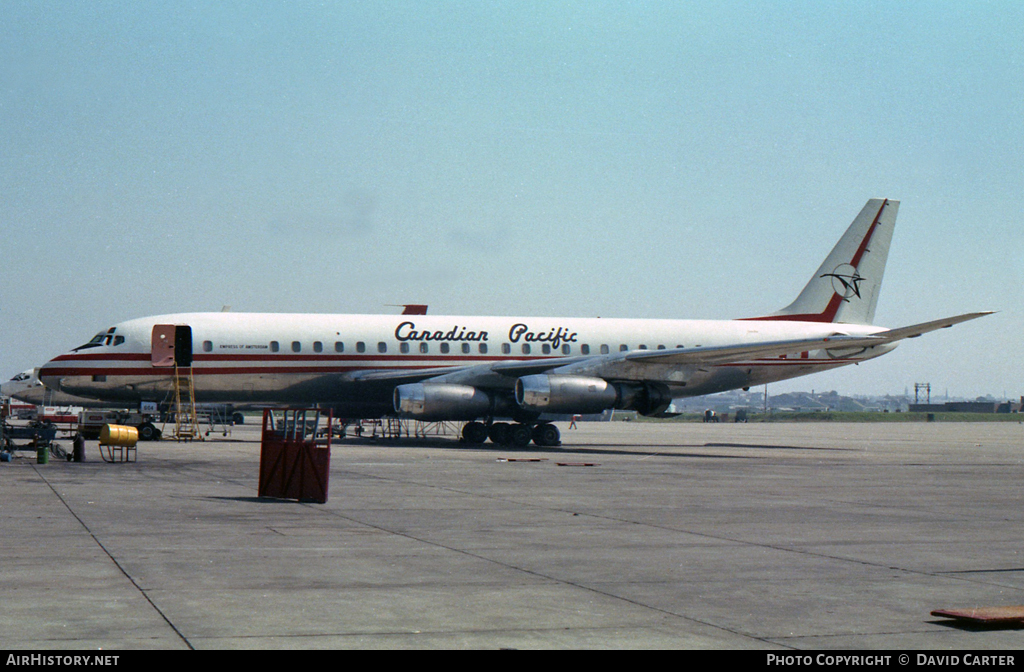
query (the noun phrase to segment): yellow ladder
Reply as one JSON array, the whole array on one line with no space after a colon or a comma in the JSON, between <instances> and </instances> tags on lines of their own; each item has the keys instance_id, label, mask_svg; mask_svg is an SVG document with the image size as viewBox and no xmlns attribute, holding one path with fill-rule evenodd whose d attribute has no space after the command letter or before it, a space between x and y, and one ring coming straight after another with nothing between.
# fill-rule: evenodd
<instances>
[{"instance_id":1,"label":"yellow ladder","mask_svg":"<svg viewBox=\"0 0 1024 672\"><path fill-rule=\"evenodd\" d=\"M173 379L174 383L174 403L173 410L175 421L174 438L179 441L185 440L202 439L203 437L199 427L196 409L194 382L191 367L181 367L175 366Z\"/></svg>"}]
</instances>

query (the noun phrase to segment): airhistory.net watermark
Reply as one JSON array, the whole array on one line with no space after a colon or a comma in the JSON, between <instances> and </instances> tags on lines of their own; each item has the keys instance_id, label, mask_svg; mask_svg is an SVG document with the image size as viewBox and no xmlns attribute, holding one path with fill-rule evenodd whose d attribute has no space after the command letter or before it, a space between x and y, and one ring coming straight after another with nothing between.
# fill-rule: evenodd
<instances>
[{"instance_id":1,"label":"airhistory.net watermark","mask_svg":"<svg viewBox=\"0 0 1024 672\"><path fill-rule=\"evenodd\" d=\"M6 666L117 666L119 655L63 655L41 654L8 654L6 661Z\"/></svg>"}]
</instances>

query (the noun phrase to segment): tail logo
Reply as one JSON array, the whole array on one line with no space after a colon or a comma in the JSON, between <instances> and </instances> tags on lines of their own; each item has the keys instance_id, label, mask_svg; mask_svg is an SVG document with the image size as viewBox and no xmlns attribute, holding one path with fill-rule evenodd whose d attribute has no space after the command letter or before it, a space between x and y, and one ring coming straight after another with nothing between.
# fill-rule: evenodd
<instances>
[{"instance_id":1,"label":"tail logo","mask_svg":"<svg viewBox=\"0 0 1024 672\"><path fill-rule=\"evenodd\" d=\"M866 279L858 273L856 268L849 264L844 263L836 267L832 273L827 273L820 276L822 278L828 277L831 278L833 288L836 294L840 296L843 301L848 301L853 297L861 298L860 289L860 283Z\"/></svg>"}]
</instances>

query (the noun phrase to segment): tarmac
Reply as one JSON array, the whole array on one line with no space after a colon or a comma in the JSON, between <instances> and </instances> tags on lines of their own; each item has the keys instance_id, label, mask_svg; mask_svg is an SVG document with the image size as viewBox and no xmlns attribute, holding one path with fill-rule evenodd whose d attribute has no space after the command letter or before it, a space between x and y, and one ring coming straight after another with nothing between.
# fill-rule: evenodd
<instances>
[{"instance_id":1,"label":"tarmac","mask_svg":"<svg viewBox=\"0 0 1024 672\"><path fill-rule=\"evenodd\" d=\"M87 461L38 463L29 451L0 466L0 649L514 649L995 650L1021 647L1019 628L966 627L930 614L934 609L1024 605L1024 506L1024 425L1014 422L701 424L620 422L561 425L563 446L553 449L466 446L453 440L348 440L332 449L328 502L321 504L257 498L260 447L257 427L247 424L200 442L141 443L135 463L105 464L94 441L87 444Z\"/></svg>"}]
</instances>

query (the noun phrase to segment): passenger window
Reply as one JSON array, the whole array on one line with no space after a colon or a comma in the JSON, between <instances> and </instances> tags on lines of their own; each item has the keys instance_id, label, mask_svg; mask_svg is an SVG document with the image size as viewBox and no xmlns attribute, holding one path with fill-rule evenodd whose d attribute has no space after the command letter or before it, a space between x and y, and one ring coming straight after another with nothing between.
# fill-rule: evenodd
<instances>
[{"instance_id":1,"label":"passenger window","mask_svg":"<svg viewBox=\"0 0 1024 672\"><path fill-rule=\"evenodd\" d=\"M467 354L471 353L470 352L470 344L468 343L462 343L461 348L462 353Z\"/></svg>"},{"instance_id":2,"label":"passenger window","mask_svg":"<svg viewBox=\"0 0 1024 672\"><path fill-rule=\"evenodd\" d=\"M301 343L298 341L293 341L291 345L291 348L293 352L297 353L301 352Z\"/></svg>"},{"instance_id":3,"label":"passenger window","mask_svg":"<svg viewBox=\"0 0 1024 672\"><path fill-rule=\"evenodd\" d=\"M622 352L628 351L629 349L627 345L623 344L622 343L619 347L619 351Z\"/></svg>"},{"instance_id":4,"label":"passenger window","mask_svg":"<svg viewBox=\"0 0 1024 672\"><path fill-rule=\"evenodd\" d=\"M275 341L271 341L270 344L270 351L273 352L278 352L279 350L279 342Z\"/></svg>"},{"instance_id":5,"label":"passenger window","mask_svg":"<svg viewBox=\"0 0 1024 672\"><path fill-rule=\"evenodd\" d=\"M551 352L551 348L550 344L546 343L545 343L543 344L542 345L542 350L543 354L550 354Z\"/></svg>"},{"instance_id":6,"label":"passenger window","mask_svg":"<svg viewBox=\"0 0 1024 672\"><path fill-rule=\"evenodd\" d=\"M602 344L600 347L600 353L604 355L609 354L610 350L609 346L606 344Z\"/></svg>"},{"instance_id":7,"label":"passenger window","mask_svg":"<svg viewBox=\"0 0 1024 672\"><path fill-rule=\"evenodd\" d=\"M317 353L321 353L323 350L323 346L322 342L316 340L313 344L313 351Z\"/></svg>"},{"instance_id":8,"label":"passenger window","mask_svg":"<svg viewBox=\"0 0 1024 672\"><path fill-rule=\"evenodd\" d=\"M529 344L525 343L521 347L523 355L524 354L530 354L531 350L531 346Z\"/></svg>"},{"instance_id":9,"label":"passenger window","mask_svg":"<svg viewBox=\"0 0 1024 672\"><path fill-rule=\"evenodd\" d=\"M344 343L339 341L334 343L334 348L335 352L340 353L344 352Z\"/></svg>"},{"instance_id":10,"label":"passenger window","mask_svg":"<svg viewBox=\"0 0 1024 672\"><path fill-rule=\"evenodd\" d=\"M381 353L386 353L387 351L387 344L384 342L379 342L377 348L378 352Z\"/></svg>"},{"instance_id":11,"label":"passenger window","mask_svg":"<svg viewBox=\"0 0 1024 672\"><path fill-rule=\"evenodd\" d=\"M571 352L571 346L568 344L563 344L561 349L563 354L568 356Z\"/></svg>"},{"instance_id":12,"label":"passenger window","mask_svg":"<svg viewBox=\"0 0 1024 672\"><path fill-rule=\"evenodd\" d=\"M510 354L511 350L511 346L507 343L503 343L501 347L501 352L504 354Z\"/></svg>"},{"instance_id":13,"label":"passenger window","mask_svg":"<svg viewBox=\"0 0 1024 672\"><path fill-rule=\"evenodd\" d=\"M442 354L448 354L450 351L450 344L446 342L442 342L440 346L440 350Z\"/></svg>"},{"instance_id":14,"label":"passenger window","mask_svg":"<svg viewBox=\"0 0 1024 672\"><path fill-rule=\"evenodd\" d=\"M419 347L420 353L426 354L429 353L429 344L426 342L420 342Z\"/></svg>"},{"instance_id":15,"label":"passenger window","mask_svg":"<svg viewBox=\"0 0 1024 672\"><path fill-rule=\"evenodd\" d=\"M646 345L644 344L642 344L638 346L638 349L642 350L646 350L648 349Z\"/></svg>"},{"instance_id":16,"label":"passenger window","mask_svg":"<svg viewBox=\"0 0 1024 672\"><path fill-rule=\"evenodd\" d=\"M204 352L212 352L213 346L212 347L212 342L209 340L205 340L202 344L202 348Z\"/></svg>"},{"instance_id":17,"label":"passenger window","mask_svg":"<svg viewBox=\"0 0 1024 672\"><path fill-rule=\"evenodd\" d=\"M366 350L365 342L359 341L361 342L357 342L356 347L356 351L359 353L364 353Z\"/></svg>"},{"instance_id":18,"label":"passenger window","mask_svg":"<svg viewBox=\"0 0 1024 672\"><path fill-rule=\"evenodd\" d=\"M587 344L582 344L580 350L581 350L581 354L585 355L589 355L590 353L590 346Z\"/></svg>"},{"instance_id":19,"label":"passenger window","mask_svg":"<svg viewBox=\"0 0 1024 672\"><path fill-rule=\"evenodd\" d=\"M401 342L400 345L400 353L405 354L409 353L410 349L408 342Z\"/></svg>"},{"instance_id":20,"label":"passenger window","mask_svg":"<svg viewBox=\"0 0 1024 672\"><path fill-rule=\"evenodd\" d=\"M663 345L658 345L657 348L659 350L664 350L667 348Z\"/></svg>"},{"instance_id":21,"label":"passenger window","mask_svg":"<svg viewBox=\"0 0 1024 672\"><path fill-rule=\"evenodd\" d=\"M488 345L485 343L480 343L478 349L480 354L486 354L488 351Z\"/></svg>"}]
</instances>

